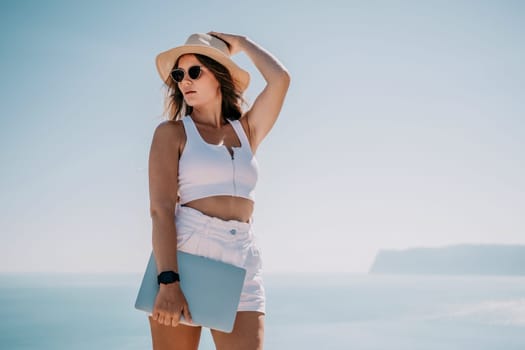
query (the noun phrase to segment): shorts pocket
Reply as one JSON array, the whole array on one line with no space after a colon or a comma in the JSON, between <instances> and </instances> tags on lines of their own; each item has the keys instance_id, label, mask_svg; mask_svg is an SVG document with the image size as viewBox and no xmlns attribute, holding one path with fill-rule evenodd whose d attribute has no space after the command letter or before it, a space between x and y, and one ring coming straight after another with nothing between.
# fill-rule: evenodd
<instances>
[{"instance_id":1,"label":"shorts pocket","mask_svg":"<svg viewBox=\"0 0 525 350\"><path fill-rule=\"evenodd\" d=\"M260 274L262 269L262 260L261 251L256 245L252 244L248 249L246 259L244 264L247 271L247 278L252 278L256 275Z\"/></svg>"},{"instance_id":2,"label":"shorts pocket","mask_svg":"<svg viewBox=\"0 0 525 350\"><path fill-rule=\"evenodd\" d=\"M177 241L177 249L184 249L188 244L192 237L194 237L196 233L196 229L192 227L181 225L176 227Z\"/></svg>"}]
</instances>

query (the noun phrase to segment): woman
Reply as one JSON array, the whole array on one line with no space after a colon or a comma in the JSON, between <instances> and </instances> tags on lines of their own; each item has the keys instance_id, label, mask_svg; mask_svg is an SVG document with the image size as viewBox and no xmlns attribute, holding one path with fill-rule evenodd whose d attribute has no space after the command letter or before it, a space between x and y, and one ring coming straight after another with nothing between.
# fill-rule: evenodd
<instances>
[{"instance_id":1,"label":"woman","mask_svg":"<svg viewBox=\"0 0 525 350\"><path fill-rule=\"evenodd\" d=\"M158 272L163 277L150 320L153 349L197 349L202 328L179 323L182 314L186 320L191 320L191 312L178 282L176 250L180 250L217 259L243 267L247 270L233 331L229 333L211 330L216 349L262 349L264 328L265 298L261 275L261 261L251 228L254 205L254 192L257 176L256 150L277 119L290 83L290 77L285 67L274 57L247 37L215 32L191 35L184 45L159 54L156 63L162 79L168 87L167 110L170 120L163 122L156 128L152 142L149 161L150 209L153 226L153 246ZM248 110L241 111L242 95L249 83L249 74L234 63L230 56L242 51L251 59L266 81L266 86Z\"/></svg>"}]
</instances>

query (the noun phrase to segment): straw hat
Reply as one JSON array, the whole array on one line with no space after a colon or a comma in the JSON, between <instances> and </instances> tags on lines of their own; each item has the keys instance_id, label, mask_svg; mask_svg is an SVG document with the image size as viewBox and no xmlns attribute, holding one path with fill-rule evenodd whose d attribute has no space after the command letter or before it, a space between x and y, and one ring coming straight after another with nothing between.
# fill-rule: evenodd
<instances>
[{"instance_id":1,"label":"straw hat","mask_svg":"<svg viewBox=\"0 0 525 350\"><path fill-rule=\"evenodd\" d=\"M170 79L169 75L177 59L181 56L189 53L206 55L220 63L228 69L233 79L235 86L243 93L248 86L250 79L249 73L241 68L232 60L228 46L224 41L212 35L200 33L196 33L189 36L185 44L161 53L156 57L156 66L162 80L166 82Z\"/></svg>"}]
</instances>

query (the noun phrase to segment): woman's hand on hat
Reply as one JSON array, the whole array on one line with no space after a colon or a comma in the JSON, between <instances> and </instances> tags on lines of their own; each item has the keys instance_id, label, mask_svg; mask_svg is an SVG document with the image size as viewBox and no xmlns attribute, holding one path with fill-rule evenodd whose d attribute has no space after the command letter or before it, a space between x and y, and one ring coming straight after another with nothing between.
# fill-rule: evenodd
<instances>
[{"instance_id":1,"label":"woman's hand on hat","mask_svg":"<svg viewBox=\"0 0 525 350\"><path fill-rule=\"evenodd\" d=\"M242 45L243 41L247 38L246 37L238 35L224 33L212 31L211 31L206 34L217 36L215 37L217 37L224 41L229 45L230 55L233 55L243 50Z\"/></svg>"}]
</instances>

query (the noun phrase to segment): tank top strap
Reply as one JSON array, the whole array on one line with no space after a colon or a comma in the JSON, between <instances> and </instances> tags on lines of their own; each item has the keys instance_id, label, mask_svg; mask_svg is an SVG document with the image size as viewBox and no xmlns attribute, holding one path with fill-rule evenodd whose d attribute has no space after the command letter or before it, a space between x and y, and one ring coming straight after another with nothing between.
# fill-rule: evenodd
<instances>
[{"instance_id":1,"label":"tank top strap","mask_svg":"<svg viewBox=\"0 0 525 350\"><path fill-rule=\"evenodd\" d=\"M250 150L250 143L242 125L240 121L241 120L230 120L228 119L235 131L241 143L241 147L246 147Z\"/></svg>"},{"instance_id":2,"label":"tank top strap","mask_svg":"<svg viewBox=\"0 0 525 350\"><path fill-rule=\"evenodd\" d=\"M201 136L197 134L198 132L195 125L194 125L193 121L189 115L186 116L182 118L182 119L184 127L186 134L187 141L185 142L189 142L190 139L193 140L197 139Z\"/></svg>"}]
</instances>

